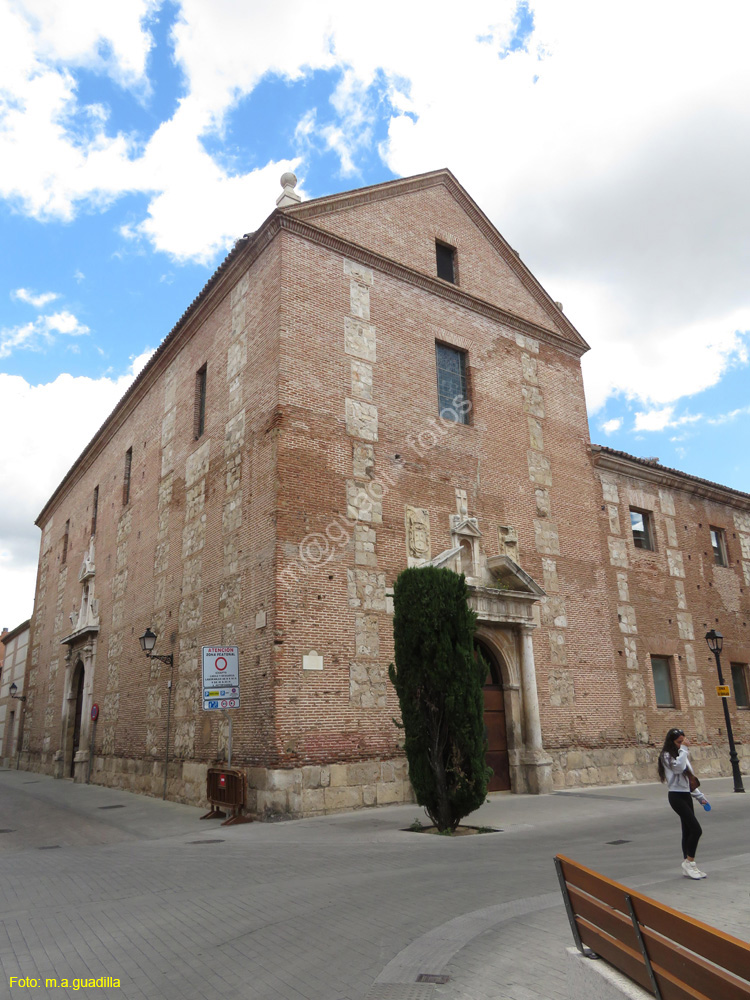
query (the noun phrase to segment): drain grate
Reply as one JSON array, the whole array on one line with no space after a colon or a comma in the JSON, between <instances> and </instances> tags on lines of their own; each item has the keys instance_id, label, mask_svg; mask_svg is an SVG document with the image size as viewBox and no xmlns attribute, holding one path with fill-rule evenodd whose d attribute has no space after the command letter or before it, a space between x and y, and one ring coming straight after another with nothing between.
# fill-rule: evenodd
<instances>
[{"instance_id":1,"label":"drain grate","mask_svg":"<svg viewBox=\"0 0 750 1000\"><path fill-rule=\"evenodd\" d=\"M222 839L210 839L206 840L199 840L188 842L190 844L209 844L222 843L225 841Z\"/></svg>"},{"instance_id":2,"label":"drain grate","mask_svg":"<svg viewBox=\"0 0 750 1000\"><path fill-rule=\"evenodd\" d=\"M8 833L12 833L16 831L15 830L8 828L2 828L4 829L0 829L0 834Z\"/></svg>"},{"instance_id":3,"label":"drain grate","mask_svg":"<svg viewBox=\"0 0 750 1000\"><path fill-rule=\"evenodd\" d=\"M34 783L40 783L40 779L36 779L36 780L21 782L25 785L31 784Z\"/></svg>"},{"instance_id":4,"label":"drain grate","mask_svg":"<svg viewBox=\"0 0 750 1000\"><path fill-rule=\"evenodd\" d=\"M417 977L416 982L436 984L444 984L450 981L450 977L447 975L441 975L421 973Z\"/></svg>"},{"instance_id":5,"label":"drain grate","mask_svg":"<svg viewBox=\"0 0 750 1000\"><path fill-rule=\"evenodd\" d=\"M108 805L97 807L98 809L103 810L107 810L125 808L125 804L116 804L112 805Z\"/></svg>"},{"instance_id":6,"label":"drain grate","mask_svg":"<svg viewBox=\"0 0 750 1000\"><path fill-rule=\"evenodd\" d=\"M40 850L49 850L56 849L60 848L61 845L47 845L45 846L41 846L37 848Z\"/></svg>"},{"instance_id":7,"label":"drain grate","mask_svg":"<svg viewBox=\"0 0 750 1000\"><path fill-rule=\"evenodd\" d=\"M628 843L631 843L632 841L624 839L619 839L617 840L611 841L609 842L605 842L609 845L620 845Z\"/></svg>"}]
</instances>

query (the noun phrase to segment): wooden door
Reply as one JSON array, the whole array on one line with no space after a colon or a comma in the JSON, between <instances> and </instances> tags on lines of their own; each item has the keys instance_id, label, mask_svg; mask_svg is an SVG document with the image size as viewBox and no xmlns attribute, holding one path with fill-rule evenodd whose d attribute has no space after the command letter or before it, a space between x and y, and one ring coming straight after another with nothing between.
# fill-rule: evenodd
<instances>
[{"instance_id":1,"label":"wooden door","mask_svg":"<svg viewBox=\"0 0 750 1000\"><path fill-rule=\"evenodd\" d=\"M511 786L509 768L504 696L499 668L494 656L487 646L478 642L477 647L488 666L488 673L483 690L484 698L484 723L488 744L485 761L494 771L489 783L488 791L509 790Z\"/></svg>"},{"instance_id":2,"label":"wooden door","mask_svg":"<svg viewBox=\"0 0 750 1000\"><path fill-rule=\"evenodd\" d=\"M70 776L74 778L75 756L79 749L80 744L81 726L81 721L83 701L84 683L84 671L82 666L80 667L76 691L76 699L74 723Z\"/></svg>"}]
</instances>

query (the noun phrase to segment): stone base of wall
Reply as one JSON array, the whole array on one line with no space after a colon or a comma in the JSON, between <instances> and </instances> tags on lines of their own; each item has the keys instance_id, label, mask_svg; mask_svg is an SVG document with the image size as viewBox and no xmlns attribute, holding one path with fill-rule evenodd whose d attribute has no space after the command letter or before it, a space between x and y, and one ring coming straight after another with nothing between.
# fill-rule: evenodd
<instances>
[{"instance_id":1,"label":"stone base of wall","mask_svg":"<svg viewBox=\"0 0 750 1000\"><path fill-rule=\"evenodd\" d=\"M405 758L393 760L310 766L291 769L245 768L247 776L247 812L261 820L291 819L346 811L373 806L414 802L414 794L408 778L408 766ZM90 783L157 797L162 797L164 785L164 764L158 761L112 757L94 757L90 774ZM222 765L188 761L171 761L166 795L169 800L208 809L205 790L207 767ZM22 753L20 768L62 778L59 765L52 754L36 754ZM76 780L85 780L89 761L81 761L76 767Z\"/></svg>"},{"instance_id":2,"label":"stone base of wall","mask_svg":"<svg viewBox=\"0 0 750 1000\"><path fill-rule=\"evenodd\" d=\"M553 785L555 789L596 785L640 783L657 780L657 762L660 748L648 746L599 749L572 749L551 752ZM724 747L690 745L690 753L695 773L702 778L732 776L728 750ZM739 745L737 749L742 774L750 774L750 745Z\"/></svg>"},{"instance_id":3,"label":"stone base of wall","mask_svg":"<svg viewBox=\"0 0 750 1000\"><path fill-rule=\"evenodd\" d=\"M248 768L249 807L261 819L275 819L321 815L373 806L414 802L414 793L408 778L408 766L406 760L402 758L394 760L358 762L285 769Z\"/></svg>"},{"instance_id":4,"label":"stone base of wall","mask_svg":"<svg viewBox=\"0 0 750 1000\"><path fill-rule=\"evenodd\" d=\"M261 820L302 818L382 805L411 803L415 801L405 758L280 769L249 767L244 769L247 776L247 812ZM570 749L550 752L553 789L655 781L658 748L640 746L599 749ZM162 797L164 785L164 764L159 761L111 757L94 757L90 774L90 783L158 797ZM205 796L207 768L218 764L180 760L170 762L166 796L170 800L202 808L208 807ZM695 745L690 748L695 770L700 777L732 776L726 748ZM52 753L34 754L23 752L20 756L19 768L62 778L61 763ZM750 774L750 745L737 747L743 774ZM76 781L85 781L88 770L88 760L76 761Z\"/></svg>"}]
</instances>

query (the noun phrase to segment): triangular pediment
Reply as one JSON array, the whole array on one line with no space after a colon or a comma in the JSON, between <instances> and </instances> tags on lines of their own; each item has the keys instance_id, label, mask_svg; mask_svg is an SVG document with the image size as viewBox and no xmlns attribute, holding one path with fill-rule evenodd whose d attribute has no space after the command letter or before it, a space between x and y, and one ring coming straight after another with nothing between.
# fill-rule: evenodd
<instances>
[{"instance_id":1,"label":"triangular pediment","mask_svg":"<svg viewBox=\"0 0 750 1000\"><path fill-rule=\"evenodd\" d=\"M475 518L462 518L455 516L452 518L451 529L452 533L456 535L468 536L477 538L481 538L482 534L477 525Z\"/></svg>"},{"instance_id":2,"label":"triangular pediment","mask_svg":"<svg viewBox=\"0 0 750 1000\"><path fill-rule=\"evenodd\" d=\"M456 247L457 277L455 287L546 331L583 353L589 347L573 325L489 219L448 169L427 173L307 201L284 208L284 213L314 225L417 271L435 276L435 241ZM394 199L400 203L395 211Z\"/></svg>"},{"instance_id":3,"label":"triangular pediment","mask_svg":"<svg viewBox=\"0 0 750 1000\"><path fill-rule=\"evenodd\" d=\"M487 567L493 578L493 585L501 589L521 593L527 593L537 597L545 597L547 593L538 585L535 580L507 555L497 555L487 558Z\"/></svg>"}]
</instances>

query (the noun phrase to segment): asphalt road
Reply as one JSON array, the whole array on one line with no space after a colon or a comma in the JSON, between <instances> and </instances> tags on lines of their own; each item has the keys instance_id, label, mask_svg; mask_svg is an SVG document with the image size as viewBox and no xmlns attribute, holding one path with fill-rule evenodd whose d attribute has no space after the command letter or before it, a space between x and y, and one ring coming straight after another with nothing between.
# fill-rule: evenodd
<instances>
[{"instance_id":1,"label":"asphalt road","mask_svg":"<svg viewBox=\"0 0 750 1000\"><path fill-rule=\"evenodd\" d=\"M551 858L560 852L742 938L750 941L750 795L735 795L727 778L702 783L714 807L705 819L699 861L710 877L697 883L680 877L679 824L658 784L602 788L531 797L497 794L469 821L501 830L497 833L452 839L408 832L404 829L422 813L417 806L400 806L300 821L224 828L214 821L199 822L200 810L105 788L77 785L26 772L0 770L0 997L60 998L66 996L142 1000L246 997L255 1000L531 1000L565 998L564 949L572 944ZM73 988L73 980L119 978L120 987ZM415 984L418 973L450 976L443 986ZM9 986L11 976L37 979L39 986Z\"/></svg>"}]
</instances>

